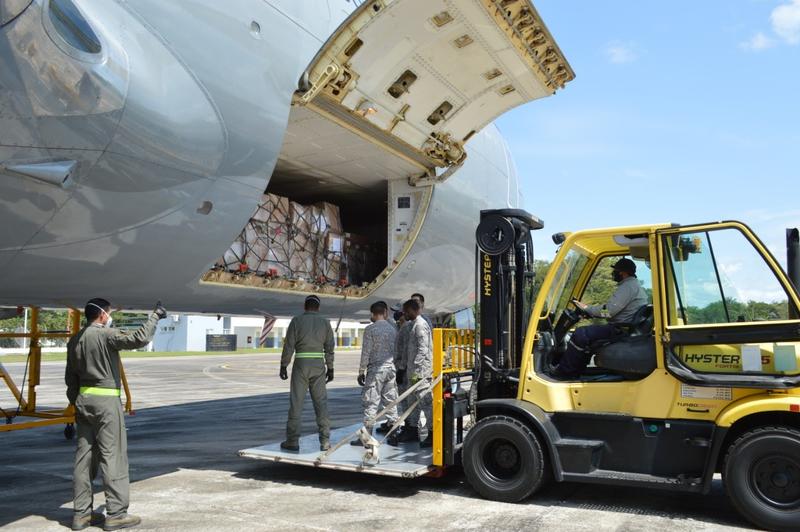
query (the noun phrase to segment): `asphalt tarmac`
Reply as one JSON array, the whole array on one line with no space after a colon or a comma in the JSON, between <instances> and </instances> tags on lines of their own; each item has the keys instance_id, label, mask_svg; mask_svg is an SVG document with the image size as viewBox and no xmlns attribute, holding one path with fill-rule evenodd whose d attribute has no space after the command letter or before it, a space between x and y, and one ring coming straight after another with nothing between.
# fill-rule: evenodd
<instances>
[{"instance_id":1,"label":"asphalt tarmac","mask_svg":"<svg viewBox=\"0 0 800 532\"><path fill-rule=\"evenodd\" d=\"M131 512L142 517L141 530L404 530L625 530L734 530L748 527L728 502L718 479L710 496L662 491L565 483L551 485L520 505L483 501L472 491L459 470L452 470L443 478L399 479L250 460L238 457L237 450L283 440L288 402L288 383L277 378L279 354L127 359L126 370L133 389L135 415L127 418L131 483ZM0 527L4 530L62 530L71 523L71 481L74 441L65 440L60 426L0 434ZM337 354L336 378L329 386L329 407L334 428L360 420L360 388L355 384L359 354L348 352ZM40 404L64 406L63 363L45 363L39 390ZM305 433L316 431L309 398L304 414ZM99 479L96 483L95 510L105 509ZM5 365L15 379L22 379L24 364ZM5 388L0 389L0 406L7 409L12 400Z\"/></svg>"}]
</instances>

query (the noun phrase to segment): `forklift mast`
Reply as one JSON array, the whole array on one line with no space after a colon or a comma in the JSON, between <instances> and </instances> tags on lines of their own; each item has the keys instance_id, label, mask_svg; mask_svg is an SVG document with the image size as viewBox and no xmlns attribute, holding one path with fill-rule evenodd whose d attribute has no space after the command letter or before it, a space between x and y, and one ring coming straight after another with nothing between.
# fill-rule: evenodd
<instances>
[{"instance_id":1,"label":"forklift mast","mask_svg":"<svg viewBox=\"0 0 800 532\"><path fill-rule=\"evenodd\" d=\"M476 291L479 295L479 333L476 337L476 348L475 380L479 399L515 397L517 393L525 331L532 307L533 287L535 277L533 249L531 231L543 228L543 221L521 209L482 210L476 234L477 250L476 281Z\"/></svg>"}]
</instances>

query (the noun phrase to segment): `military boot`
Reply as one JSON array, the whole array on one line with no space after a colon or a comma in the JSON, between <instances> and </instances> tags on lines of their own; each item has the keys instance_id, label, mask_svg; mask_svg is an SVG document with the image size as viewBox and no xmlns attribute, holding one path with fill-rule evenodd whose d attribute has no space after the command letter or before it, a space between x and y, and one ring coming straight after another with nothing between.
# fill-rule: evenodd
<instances>
[{"instance_id":1,"label":"military boot","mask_svg":"<svg viewBox=\"0 0 800 532\"><path fill-rule=\"evenodd\" d=\"M432 446L432 431L428 431L428 435L425 439L420 441L420 448L431 448Z\"/></svg>"},{"instance_id":2,"label":"military boot","mask_svg":"<svg viewBox=\"0 0 800 532\"><path fill-rule=\"evenodd\" d=\"M290 451L299 451L299 444L297 443L292 443L288 441L283 441L285 442L281 442L280 447L282 449Z\"/></svg>"},{"instance_id":3,"label":"military boot","mask_svg":"<svg viewBox=\"0 0 800 532\"><path fill-rule=\"evenodd\" d=\"M92 525L97 526L102 525L105 518L102 513L93 513L82 516L74 515L72 522L71 529L75 531L82 530Z\"/></svg>"},{"instance_id":4,"label":"military boot","mask_svg":"<svg viewBox=\"0 0 800 532\"><path fill-rule=\"evenodd\" d=\"M123 513L114 517L107 517L104 524L103 529L106 531L110 531L134 527L141 523L141 519L137 516L126 513Z\"/></svg>"},{"instance_id":5,"label":"military boot","mask_svg":"<svg viewBox=\"0 0 800 532\"><path fill-rule=\"evenodd\" d=\"M375 430L376 433L381 434L385 434L389 432L393 427L394 425L388 421L385 421L384 423L378 426Z\"/></svg>"},{"instance_id":6,"label":"military boot","mask_svg":"<svg viewBox=\"0 0 800 532\"><path fill-rule=\"evenodd\" d=\"M404 426L398 435L393 439L397 442L393 444L417 441L419 440L418 428L411 426Z\"/></svg>"}]
</instances>

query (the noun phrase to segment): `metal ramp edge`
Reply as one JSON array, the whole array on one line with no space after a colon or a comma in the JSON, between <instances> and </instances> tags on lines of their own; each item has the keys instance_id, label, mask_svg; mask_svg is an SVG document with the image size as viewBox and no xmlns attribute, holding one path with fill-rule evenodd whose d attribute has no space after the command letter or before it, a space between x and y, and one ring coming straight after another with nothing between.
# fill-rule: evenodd
<instances>
[{"instance_id":1,"label":"metal ramp edge","mask_svg":"<svg viewBox=\"0 0 800 532\"><path fill-rule=\"evenodd\" d=\"M366 465L362 463L363 448L359 446L344 445L322 462L318 461L320 454L318 436L314 434L300 438L298 452L287 451L280 448L280 442L241 450L237 453L242 457L318 468L349 471L402 478L414 478L426 475L436 469L432 464L432 449L420 449L416 441L393 446L384 443L379 449L380 463L373 465ZM331 442L334 443L355 432L361 424L357 423L352 425L333 430L331 434Z\"/></svg>"}]
</instances>

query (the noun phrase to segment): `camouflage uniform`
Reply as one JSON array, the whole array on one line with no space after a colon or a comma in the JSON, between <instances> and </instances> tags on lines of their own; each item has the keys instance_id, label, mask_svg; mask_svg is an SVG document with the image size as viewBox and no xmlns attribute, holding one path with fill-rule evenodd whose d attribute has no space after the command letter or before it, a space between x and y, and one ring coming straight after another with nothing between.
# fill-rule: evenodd
<instances>
[{"instance_id":1,"label":"camouflage uniform","mask_svg":"<svg viewBox=\"0 0 800 532\"><path fill-rule=\"evenodd\" d=\"M409 387L410 375L412 369L408 363L408 349L409 339L412 329L413 323L407 321L400 327L396 337L396 347L394 359L395 370L404 372L404 377L397 383L398 395L402 395ZM402 401L399 406L402 413L414 402L412 397L408 397ZM412 425L413 414L404 420L407 426L416 426L416 422Z\"/></svg>"},{"instance_id":2,"label":"camouflage uniform","mask_svg":"<svg viewBox=\"0 0 800 532\"><path fill-rule=\"evenodd\" d=\"M386 320L379 320L366 327L363 336L362 350L359 373L365 373L366 377L364 388L362 394L362 405L364 409L364 425L371 432L375 422L374 417L379 411L382 401L384 405L395 401L397 397L396 377L394 362L397 331L395 327ZM397 418L397 407L395 406L387 411L386 418L388 423L393 424Z\"/></svg>"},{"instance_id":3,"label":"camouflage uniform","mask_svg":"<svg viewBox=\"0 0 800 532\"><path fill-rule=\"evenodd\" d=\"M411 324L411 328L408 340L407 353L407 376L410 385L419 380L427 382L417 389L414 395L419 404L415 410L409 417L411 426L418 426L420 410L425 414L426 426L426 431L432 427L432 398L430 385L432 378L432 331L424 317L420 315Z\"/></svg>"}]
</instances>

